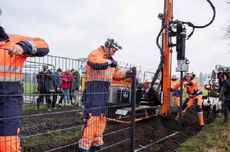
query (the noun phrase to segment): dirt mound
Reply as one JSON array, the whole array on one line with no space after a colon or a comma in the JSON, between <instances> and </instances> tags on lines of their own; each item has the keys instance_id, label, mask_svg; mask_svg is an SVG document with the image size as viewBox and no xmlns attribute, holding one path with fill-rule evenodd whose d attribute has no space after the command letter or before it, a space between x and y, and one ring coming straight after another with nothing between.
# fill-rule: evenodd
<instances>
[{"instance_id":1,"label":"dirt mound","mask_svg":"<svg viewBox=\"0 0 230 152\"><path fill-rule=\"evenodd\" d=\"M62 152L71 151L75 151L77 145L73 144L78 140L79 128L75 128L76 124L80 125L83 122L78 122L82 119L77 117L75 112L71 112L67 113L64 113L60 115L52 115L48 117L43 118L32 118L24 119L23 123L25 129L21 132L24 136L32 134L38 134L46 131L47 130L59 129L61 130L67 128L74 128L73 129L64 131L65 137L57 136L64 139L62 141L56 140L56 136L54 136L56 133L52 135L45 135L45 138L50 137L46 140L44 140L45 143L34 145L30 142L22 144L24 151L45 151L59 147L63 146L65 147L54 151ZM136 149L146 145L153 143L175 132L178 127L178 123L174 120L176 113L172 113L166 118L159 116L157 116L147 120L136 123L135 133L136 137ZM199 127L197 115L195 107L191 107L186 113L183 120L182 125L182 129L179 133L172 137L166 140L153 145L145 149L144 151L149 152L170 152L174 151L185 141L190 137L196 134L202 129ZM115 123L108 122L107 128L105 133L104 140L105 144L101 151L104 152L124 152L129 151L130 147L130 138L131 130L129 124L124 125ZM204 115L207 117L206 122L211 122L215 119L214 115L208 114L210 115ZM72 138L67 139L65 138L69 136ZM35 139L31 139L31 141L35 141ZM73 139L73 134L76 134ZM64 146L66 145L71 145L69 146ZM47 140L50 139L50 141Z\"/></svg>"},{"instance_id":2,"label":"dirt mound","mask_svg":"<svg viewBox=\"0 0 230 152\"><path fill-rule=\"evenodd\" d=\"M172 113L166 118L165 118L158 116L151 119L140 122L136 124L136 148L144 146L157 141L162 138L175 132L178 128L178 124L179 123L174 120L176 114ZM195 107L191 107L186 113L183 120L182 125L182 129L179 133L172 137L166 140L145 149L144 151L147 152L171 152L176 150L180 145L182 143L188 139L190 137L196 134L202 129L199 125L196 111ZM104 146L109 146L127 139L127 141L123 143L118 145L114 145L113 147L103 150L103 152L121 152L128 151L130 147L130 139L129 141L130 133L130 128L127 132L127 130L105 137L105 141L106 145ZM205 120L208 122L212 122L208 119L214 119L214 117L211 117Z\"/></svg>"}]
</instances>

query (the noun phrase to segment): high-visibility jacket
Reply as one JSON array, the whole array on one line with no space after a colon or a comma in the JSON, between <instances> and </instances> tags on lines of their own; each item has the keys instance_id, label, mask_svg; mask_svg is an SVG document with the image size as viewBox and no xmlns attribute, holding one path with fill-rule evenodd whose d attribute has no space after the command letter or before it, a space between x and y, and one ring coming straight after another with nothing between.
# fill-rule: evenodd
<instances>
[{"instance_id":1,"label":"high-visibility jacket","mask_svg":"<svg viewBox=\"0 0 230 152\"><path fill-rule=\"evenodd\" d=\"M9 40L5 40L0 38L0 103L1 101L0 108L0 152L7 152L9 151L14 152L19 152L20 146L19 147L20 140L18 136L20 130L20 126L21 106L23 99L22 95L23 89L21 84L22 76L22 68L27 57L30 56L45 56L49 51L47 43L43 40L39 38L33 38L17 35L9 35ZM8 50L2 48L12 48L15 44L20 45L23 50L23 54L15 56L15 55L11 57L8 53Z\"/></svg>"},{"instance_id":2,"label":"high-visibility jacket","mask_svg":"<svg viewBox=\"0 0 230 152\"><path fill-rule=\"evenodd\" d=\"M187 88L187 92L189 97L194 97L198 95L201 95L202 93L202 91L200 87L199 88L199 84L196 78L193 78L192 80L188 82Z\"/></svg>"},{"instance_id":3,"label":"high-visibility jacket","mask_svg":"<svg viewBox=\"0 0 230 152\"><path fill-rule=\"evenodd\" d=\"M6 41L1 42L0 48L0 56L1 60L0 61L0 82L17 82L21 81L22 77L22 68L27 57L30 56L43 56L47 54L49 52L47 43L43 40L39 38L34 38L17 35L9 35L9 42L4 42ZM19 56L15 56L11 57L8 53L8 50L2 49L1 48L10 48L15 44L16 44L20 45L23 49L23 55Z\"/></svg>"},{"instance_id":4,"label":"high-visibility jacket","mask_svg":"<svg viewBox=\"0 0 230 152\"><path fill-rule=\"evenodd\" d=\"M181 80L176 79L178 80L171 80L171 88L174 89L179 89L181 84L180 81Z\"/></svg>"},{"instance_id":5,"label":"high-visibility jacket","mask_svg":"<svg viewBox=\"0 0 230 152\"><path fill-rule=\"evenodd\" d=\"M180 87L181 83L180 80L171 80L171 87L173 95L173 96L180 97Z\"/></svg>"},{"instance_id":6,"label":"high-visibility jacket","mask_svg":"<svg viewBox=\"0 0 230 152\"><path fill-rule=\"evenodd\" d=\"M187 87L187 92L188 96L184 101L182 104L182 112L183 110L182 116L188 108L195 104L196 110L197 112L200 125L203 126L204 124L203 114L202 107L202 101L203 103L202 95L202 91L196 78L197 77L192 78L192 80L188 81L187 82L188 82ZM184 82L186 82L187 81L185 79Z\"/></svg>"},{"instance_id":7,"label":"high-visibility jacket","mask_svg":"<svg viewBox=\"0 0 230 152\"><path fill-rule=\"evenodd\" d=\"M115 68L114 67L110 67L108 63L108 59L109 59L106 55L102 47L99 47L99 48L95 50L90 53L87 59L86 72L86 81L106 81L111 83L113 78L113 73L115 72ZM111 57L110 59L112 59Z\"/></svg>"},{"instance_id":8,"label":"high-visibility jacket","mask_svg":"<svg viewBox=\"0 0 230 152\"><path fill-rule=\"evenodd\" d=\"M126 78L125 75L125 73L121 71L117 70L116 69L113 75L112 85L125 87L130 88L131 88L131 79L130 78Z\"/></svg>"},{"instance_id":9,"label":"high-visibility jacket","mask_svg":"<svg viewBox=\"0 0 230 152\"><path fill-rule=\"evenodd\" d=\"M86 84L85 89L82 100L83 100L83 104L85 105L85 112L84 112L86 115L90 113L94 116L98 116L102 114L101 113L105 114L107 110L107 106L109 98L109 93L110 95L109 88L111 83L114 76L119 77L115 74L117 71L115 67L111 67L108 63L108 59L113 60L113 58L111 57L107 57L102 47L99 47L99 48L95 50L90 53L87 59L86 70Z\"/></svg>"}]
</instances>

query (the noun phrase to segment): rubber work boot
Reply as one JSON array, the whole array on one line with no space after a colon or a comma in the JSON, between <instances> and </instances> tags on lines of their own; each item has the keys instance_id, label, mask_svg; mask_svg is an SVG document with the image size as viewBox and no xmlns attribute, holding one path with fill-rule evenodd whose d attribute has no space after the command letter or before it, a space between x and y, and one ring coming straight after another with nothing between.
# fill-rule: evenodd
<instances>
[{"instance_id":1,"label":"rubber work boot","mask_svg":"<svg viewBox=\"0 0 230 152\"><path fill-rule=\"evenodd\" d=\"M203 113L204 112L202 112L198 113L198 115L199 123L201 127L205 126L204 122Z\"/></svg>"},{"instance_id":2,"label":"rubber work boot","mask_svg":"<svg viewBox=\"0 0 230 152\"><path fill-rule=\"evenodd\" d=\"M101 149L101 146L92 146L91 149L92 151L96 151Z\"/></svg>"},{"instance_id":3,"label":"rubber work boot","mask_svg":"<svg viewBox=\"0 0 230 152\"><path fill-rule=\"evenodd\" d=\"M91 152L89 150L85 150L81 148L79 148L78 147L77 152Z\"/></svg>"}]
</instances>

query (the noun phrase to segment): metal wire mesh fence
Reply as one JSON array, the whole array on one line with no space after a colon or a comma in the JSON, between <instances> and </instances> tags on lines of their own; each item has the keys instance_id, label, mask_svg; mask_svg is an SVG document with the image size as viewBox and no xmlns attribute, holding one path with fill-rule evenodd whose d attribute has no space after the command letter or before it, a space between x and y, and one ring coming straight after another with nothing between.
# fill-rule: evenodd
<instances>
[{"instance_id":1,"label":"metal wire mesh fence","mask_svg":"<svg viewBox=\"0 0 230 152\"><path fill-rule=\"evenodd\" d=\"M120 67L116 78L114 72L107 71L103 71L105 75L104 79L99 79L99 73L89 73L86 68L85 58L76 59L54 56L49 55L41 58L35 57L27 59L22 72L23 76L19 83L23 86L23 93L13 94L4 94L4 89L10 89L6 81L1 94L1 99L10 96L10 98L21 96L23 97L23 103L18 104L23 108L15 115L9 115L1 114L0 121L10 122L12 120L18 120L19 128L15 134L21 138L10 143L21 147L21 151L33 151L37 152L46 151L74 151L83 150L108 151L129 151L131 142L130 136L135 132L131 124L132 120L134 121L134 116L130 114L135 110L131 108L131 88L133 81L133 73L130 68L131 66L126 64ZM142 82L141 72L137 70L137 76ZM7 132L7 125L13 125L15 124L8 124L0 129ZM140 117L144 114L138 113L135 115ZM2 140L1 145L7 142ZM107 81L109 79L106 76L110 76L111 80ZM136 93L134 87L133 91Z\"/></svg>"}]
</instances>

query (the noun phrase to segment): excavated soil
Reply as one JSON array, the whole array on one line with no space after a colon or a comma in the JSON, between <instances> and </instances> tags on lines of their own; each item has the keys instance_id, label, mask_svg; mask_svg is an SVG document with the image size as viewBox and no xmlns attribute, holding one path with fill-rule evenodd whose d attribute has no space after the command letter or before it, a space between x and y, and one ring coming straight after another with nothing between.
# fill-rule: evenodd
<instances>
[{"instance_id":1,"label":"excavated soil","mask_svg":"<svg viewBox=\"0 0 230 152\"><path fill-rule=\"evenodd\" d=\"M178 128L178 123L174 119L176 114L172 113L166 118L159 116L154 117L150 119L140 122L136 123L135 133L136 137L136 149L146 145L154 142L166 136L175 132ZM54 129L63 129L73 127L82 123L81 118L74 112L59 115L41 116L46 118L34 117L28 118L23 120L23 123L26 129L23 129L22 136L27 136L41 133L45 131L51 131ZM172 137L159 143L153 145L149 147L144 150L146 152L170 152L175 151L180 145L190 137L198 133L202 128L199 126L196 111L194 107L191 107L186 113L183 120L182 125L182 129L179 133ZM107 128L104 139L105 144L100 151L105 152L124 152L129 151L130 147L130 125L124 125L113 123L108 123ZM64 147L52 151L63 152L72 152L76 151L78 145L71 145L78 140L79 137L69 140L59 141L54 138L50 138L51 141L46 142L45 144L39 145L23 145L23 151L36 151L34 152L48 151L55 148L63 146ZM205 116L205 120L207 124L213 121L215 117L214 115ZM66 134L71 134L73 130L67 130ZM44 138L48 136L50 135L44 135ZM69 146L64 146L69 144Z\"/></svg>"},{"instance_id":2,"label":"excavated soil","mask_svg":"<svg viewBox=\"0 0 230 152\"><path fill-rule=\"evenodd\" d=\"M172 113L171 115L166 118L165 118L158 116L142 122L137 123L136 126L136 149L137 149L148 144L155 142L162 138L171 134L178 130L178 124L179 123L174 120L176 114ZM182 129L174 136L157 144L155 144L150 147L149 147L141 151L150 152L169 152L176 151L176 150L180 145L182 143L188 139L190 137L196 134L202 129L199 125L195 107L191 107L186 113L182 122ZM121 132L112 136L105 137L105 141L106 145L104 146L110 146L108 145L114 144L125 139L129 138L130 134L130 132L126 130L127 131ZM130 146L130 142L128 141L126 142L112 147L108 149L102 150L104 152L124 152L129 151ZM205 113L205 121L206 123L210 123L215 119L215 115L209 114L208 117Z\"/></svg>"}]
</instances>

